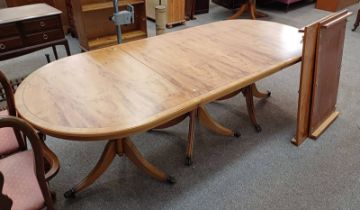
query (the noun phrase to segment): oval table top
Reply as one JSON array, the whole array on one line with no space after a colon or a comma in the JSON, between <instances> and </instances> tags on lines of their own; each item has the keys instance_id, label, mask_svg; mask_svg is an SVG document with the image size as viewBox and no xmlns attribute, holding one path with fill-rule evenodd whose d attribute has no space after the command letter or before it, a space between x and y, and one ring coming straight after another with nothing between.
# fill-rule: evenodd
<instances>
[{"instance_id":1,"label":"oval table top","mask_svg":"<svg viewBox=\"0 0 360 210\"><path fill-rule=\"evenodd\" d=\"M197 108L201 104L205 104L254 82L301 60L302 44L302 35L297 28L277 23L271 22L248 20L232 20L212 23L124 44L75 55L55 61L40 68L27 77L18 88L15 95L16 108L20 116L45 134L61 138L75 140L103 140L127 136L148 130Z\"/></svg>"}]
</instances>

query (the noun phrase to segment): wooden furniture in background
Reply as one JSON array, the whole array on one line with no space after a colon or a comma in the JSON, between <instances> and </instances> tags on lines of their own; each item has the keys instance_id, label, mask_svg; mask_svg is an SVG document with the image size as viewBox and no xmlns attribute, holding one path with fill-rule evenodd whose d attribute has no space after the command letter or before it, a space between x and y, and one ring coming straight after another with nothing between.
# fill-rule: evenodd
<instances>
[{"instance_id":1,"label":"wooden furniture in background","mask_svg":"<svg viewBox=\"0 0 360 210\"><path fill-rule=\"evenodd\" d=\"M86 51L109 46L117 44L117 39L115 25L109 19L113 14L113 2L110 0L106 1L102 0L78 0L76 1L72 0L72 6L73 16L81 48ZM119 6L120 10L125 10L128 3L134 6L135 14L135 23L121 26L123 42L140 39L147 37L147 27L145 11L145 0L119 0Z\"/></svg>"},{"instance_id":2,"label":"wooden furniture in background","mask_svg":"<svg viewBox=\"0 0 360 210\"><path fill-rule=\"evenodd\" d=\"M32 4L41 3L45 3L58 9L61 11L62 11L61 17L64 31L67 32L69 26L67 10L66 11L65 1L63 0L6 0L7 4L8 7L12 7L25 5Z\"/></svg>"},{"instance_id":3,"label":"wooden furniture in background","mask_svg":"<svg viewBox=\"0 0 360 210\"><path fill-rule=\"evenodd\" d=\"M297 2L304 1L302 0L276 0L274 1L282 3L286 5L286 12L288 12L289 8L290 5Z\"/></svg>"},{"instance_id":4,"label":"wooden furniture in background","mask_svg":"<svg viewBox=\"0 0 360 210\"><path fill-rule=\"evenodd\" d=\"M210 0L195 0L196 4L195 2L195 14L201 14L208 13L209 11L209 4Z\"/></svg>"},{"instance_id":5,"label":"wooden furniture in background","mask_svg":"<svg viewBox=\"0 0 360 210\"><path fill-rule=\"evenodd\" d=\"M5 0L0 0L0 9L8 7L7 6L7 4Z\"/></svg>"},{"instance_id":6,"label":"wooden furniture in background","mask_svg":"<svg viewBox=\"0 0 360 210\"><path fill-rule=\"evenodd\" d=\"M68 31L71 35L72 37L76 37L76 38L78 37L77 34L74 18L74 16L72 8L72 0L65 0L66 9L68 18L68 24L69 26Z\"/></svg>"},{"instance_id":7,"label":"wooden furniture in background","mask_svg":"<svg viewBox=\"0 0 360 210\"><path fill-rule=\"evenodd\" d=\"M319 9L334 12L342 9L351 5L355 4L359 2L359 0L317 0L316 4L316 8Z\"/></svg>"},{"instance_id":8,"label":"wooden furniture in background","mask_svg":"<svg viewBox=\"0 0 360 210\"><path fill-rule=\"evenodd\" d=\"M299 97L297 129L293 143L299 145L305 141L307 137L318 138L323 131L335 120L339 113L335 108L337 97L344 41L347 17L351 15L347 10L334 15L330 15L306 27L305 32L303 52L303 60L301 73Z\"/></svg>"},{"instance_id":9,"label":"wooden furniture in background","mask_svg":"<svg viewBox=\"0 0 360 210\"><path fill-rule=\"evenodd\" d=\"M49 192L48 181L56 175L59 169L59 162L56 156L44 143L38 136L33 128L27 123L19 118L11 116L0 116L0 130L5 129L13 129L22 134L28 139L31 145L31 150L22 149L11 153L12 154L0 159L0 182L4 182L2 189L2 193L8 196L12 201L12 209L42 209L46 206L50 210L54 210L53 201L56 195ZM7 138L2 138L1 141L7 141ZM49 166L49 170L44 166Z\"/></svg>"},{"instance_id":10,"label":"wooden furniture in background","mask_svg":"<svg viewBox=\"0 0 360 210\"><path fill-rule=\"evenodd\" d=\"M187 20L191 20L196 19L195 16L195 12L196 0L185 0L185 19Z\"/></svg>"},{"instance_id":11,"label":"wooden furniture in background","mask_svg":"<svg viewBox=\"0 0 360 210\"><path fill-rule=\"evenodd\" d=\"M235 132L222 126L211 118L203 106L207 104L243 88L301 60L302 35L297 28L273 22L246 20L233 20L212 23L150 38L72 56L42 67L24 80L18 88L15 97L16 108L22 117L43 133L63 139L86 141L107 140L107 145L100 160L90 174L80 183L67 192L66 197L72 196L89 186L107 169L116 154L124 154L138 166L160 181L173 181L172 177L157 169L143 158L129 139L129 136L155 128L166 123L174 122L180 117L191 116L189 137L186 156L191 159L194 137L194 130L197 116L205 126L215 132L229 136L234 136ZM239 50L248 50L245 58ZM216 41L214 41L214 28L216 28ZM58 106L52 106L55 100ZM253 45L255 39L258 45ZM34 100L35 97L42 100Z\"/></svg>"},{"instance_id":12,"label":"wooden furniture in background","mask_svg":"<svg viewBox=\"0 0 360 210\"><path fill-rule=\"evenodd\" d=\"M246 2L246 0L212 0L213 3L217 4L229 9L236 9L240 7L240 6Z\"/></svg>"},{"instance_id":13,"label":"wooden furniture in background","mask_svg":"<svg viewBox=\"0 0 360 210\"><path fill-rule=\"evenodd\" d=\"M255 20L258 17L265 17L269 16L265 14L256 10L256 0L244 0L244 2L236 12L231 16L227 19L236 19L240 17L243 13L247 11L250 13L251 17L251 18Z\"/></svg>"},{"instance_id":14,"label":"wooden furniture in background","mask_svg":"<svg viewBox=\"0 0 360 210\"><path fill-rule=\"evenodd\" d=\"M166 26L169 28L173 27L173 26L185 23L185 0L161 0L161 5L162 5L166 6L167 12L167 22ZM146 0L146 16L150 19L155 20L155 6L159 4L159 0Z\"/></svg>"},{"instance_id":15,"label":"wooden furniture in background","mask_svg":"<svg viewBox=\"0 0 360 210\"><path fill-rule=\"evenodd\" d=\"M360 23L360 10L359 8L357 15L354 25L354 29L353 27L352 31L355 31L359 25Z\"/></svg>"},{"instance_id":16,"label":"wooden furniture in background","mask_svg":"<svg viewBox=\"0 0 360 210\"><path fill-rule=\"evenodd\" d=\"M23 6L7 8L0 10L0 60L8 59L29 53L43 48L52 47L56 60L58 57L56 47L56 45L64 45L66 49L67 55L70 55L70 51L67 40L66 41L60 18L61 11L58 10L46 4L33 4Z\"/></svg>"},{"instance_id":17,"label":"wooden furniture in background","mask_svg":"<svg viewBox=\"0 0 360 210\"><path fill-rule=\"evenodd\" d=\"M45 3L51 6L55 6L55 0L6 0L7 5L8 7L12 7L26 5L30 4Z\"/></svg>"}]
</instances>

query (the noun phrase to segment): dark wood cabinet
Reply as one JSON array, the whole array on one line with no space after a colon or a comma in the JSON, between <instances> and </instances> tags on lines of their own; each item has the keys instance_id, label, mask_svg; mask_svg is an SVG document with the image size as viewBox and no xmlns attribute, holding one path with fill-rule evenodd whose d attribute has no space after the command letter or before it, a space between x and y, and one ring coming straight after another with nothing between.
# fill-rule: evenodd
<instances>
[{"instance_id":1,"label":"dark wood cabinet","mask_svg":"<svg viewBox=\"0 0 360 210\"><path fill-rule=\"evenodd\" d=\"M240 5L247 2L247 0L212 0L212 2L219 5L229 9L235 9L240 7Z\"/></svg>"},{"instance_id":2,"label":"dark wood cabinet","mask_svg":"<svg viewBox=\"0 0 360 210\"><path fill-rule=\"evenodd\" d=\"M195 14L201 14L208 13L209 11L209 4L210 0L196 0L195 9Z\"/></svg>"},{"instance_id":3,"label":"dark wood cabinet","mask_svg":"<svg viewBox=\"0 0 360 210\"><path fill-rule=\"evenodd\" d=\"M64 31L67 32L69 25L68 21L69 23L68 17L69 19L67 12L68 12L66 8L65 0L6 0L7 5L8 7L12 7L26 5L40 3L44 3L54 7L62 11L61 17Z\"/></svg>"},{"instance_id":4,"label":"dark wood cabinet","mask_svg":"<svg viewBox=\"0 0 360 210\"><path fill-rule=\"evenodd\" d=\"M61 22L61 11L45 4L34 4L25 6L8 8L0 10L0 19L2 20L0 23L0 60L8 59L35 51L44 48L52 46L54 51L55 56L57 59L56 45L64 45L69 56L70 54L68 43L65 37Z\"/></svg>"}]
</instances>

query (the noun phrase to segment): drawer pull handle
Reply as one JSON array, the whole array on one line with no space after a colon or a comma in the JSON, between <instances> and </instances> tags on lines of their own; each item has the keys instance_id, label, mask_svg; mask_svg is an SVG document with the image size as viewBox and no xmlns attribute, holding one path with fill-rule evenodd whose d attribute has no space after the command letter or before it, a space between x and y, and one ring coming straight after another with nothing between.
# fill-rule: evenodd
<instances>
[{"instance_id":1,"label":"drawer pull handle","mask_svg":"<svg viewBox=\"0 0 360 210\"><path fill-rule=\"evenodd\" d=\"M40 25L41 27L45 27L46 25L47 24L43 21L40 21Z\"/></svg>"},{"instance_id":2,"label":"drawer pull handle","mask_svg":"<svg viewBox=\"0 0 360 210\"><path fill-rule=\"evenodd\" d=\"M6 45L2 43L0 43L0 48L1 50L5 50L6 49Z\"/></svg>"},{"instance_id":3,"label":"drawer pull handle","mask_svg":"<svg viewBox=\"0 0 360 210\"><path fill-rule=\"evenodd\" d=\"M43 34L43 39L46 40L48 39L48 35L47 34Z\"/></svg>"}]
</instances>

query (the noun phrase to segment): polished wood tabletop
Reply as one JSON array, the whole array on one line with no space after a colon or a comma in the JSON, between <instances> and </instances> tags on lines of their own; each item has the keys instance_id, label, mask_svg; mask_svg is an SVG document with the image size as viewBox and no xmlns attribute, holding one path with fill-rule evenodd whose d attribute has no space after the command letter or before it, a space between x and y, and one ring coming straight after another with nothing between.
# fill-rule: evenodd
<instances>
[{"instance_id":1,"label":"polished wood tabletop","mask_svg":"<svg viewBox=\"0 0 360 210\"><path fill-rule=\"evenodd\" d=\"M185 113L199 105L210 102L217 98L254 82L296 62L301 59L302 37L297 28L277 23L261 21L245 20L228 20L195 27L146 39L76 55L53 62L39 69L26 78L17 90L15 97L17 110L20 115L38 129L47 134L65 139L96 140L124 137L136 133L148 130L162 123Z\"/></svg>"}]
</instances>

